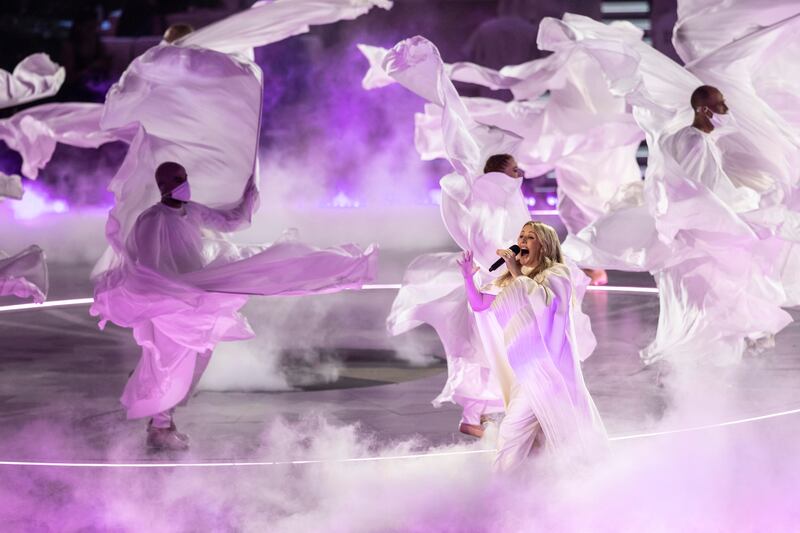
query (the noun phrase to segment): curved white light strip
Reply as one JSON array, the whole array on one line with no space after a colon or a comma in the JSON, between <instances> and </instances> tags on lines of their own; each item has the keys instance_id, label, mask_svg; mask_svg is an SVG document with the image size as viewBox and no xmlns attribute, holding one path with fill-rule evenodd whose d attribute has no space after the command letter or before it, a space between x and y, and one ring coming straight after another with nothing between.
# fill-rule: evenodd
<instances>
[{"instance_id":1,"label":"curved white light strip","mask_svg":"<svg viewBox=\"0 0 800 533\"><path fill-rule=\"evenodd\" d=\"M630 293L653 294L658 294L658 289L655 287L643 287L621 286L612 286L606 285L604 286L588 286L586 290L594 292L607 292Z\"/></svg>"},{"instance_id":2,"label":"curved white light strip","mask_svg":"<svg viewBox=\"0 0 800 533\"><path fill-rule=\"evenodd\" d=\"M17 311L31 309L38 309L58 307L63 307L81 305L87 305L93 303L93 298L79 298L77 299L58 300L48 301L40 304L34 303L30 303L0 306L0 312Z\"/></svg>"},{"instance_id":3,"label":"curved white light strip","mask_svg":"<svg viewBox=\"0 0 800 533\"><path fill-rule=\"evenodd\" d=\"M82 305L89 305L93 303L93 298L76 298L78 299L55 300L47 301L41 304L29 303L0 306L0 312L6 312L63 307ZM610 286L588 286L587 290L595 292L633 293L654 294L658 294L658 289L653 287L642 287ZM359 290L400 290L401 284L366 284Z\"/></svg>"},{"instance_id":4,"label":"curved white light strip","mask_svg":"<svg viewBox=\"0 0 800 533\"><path fill-rule=\"evenodd\" d=\"M338 463L369 462L416 459L491 453L496 453L497 449L482 449L480 450L465 450L449 452L437 452L425 454L410 454L406 455L331 459L280 461L242 461L191 463L78 463L56 462L12 461L0 461L0 466L46 467L73 468L174 468L197 467L206 468L235 467L275 466ZM609 441L619 441L662 436L717 428L736 425L800 413L800 408L786 411L753 417L719 423L657 432L610 437Z\"/></svg>"}]
</instances>

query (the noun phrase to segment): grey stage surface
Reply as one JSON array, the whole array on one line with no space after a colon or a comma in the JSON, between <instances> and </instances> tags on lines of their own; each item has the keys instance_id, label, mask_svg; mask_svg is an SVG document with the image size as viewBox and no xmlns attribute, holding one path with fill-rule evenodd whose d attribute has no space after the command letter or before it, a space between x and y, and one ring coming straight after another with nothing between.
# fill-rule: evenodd
<instances>
[{"instance_id":1,"label":"grey stage surface","mask_svg":"<svg viewBox=\"0 0 800 533\"><path fill-rule=\"evenodd\" d=\"M278 418L292 421L317 413L333 424L357 424L383 442L416 437L433 445L471 441L456 431L460 412L455 406L433 407L430 402L442 388L447 373L438 341L430 329L420 328L397 339L388 339L383 324L395 293L391 290L374 290L304 298L254 299L246 309L256 331L267 338L278 334L268 326L281 314L281 346L269 348L286 390L253 392L200 392L176 415L179 426L193 437L193 447L186 460L201 461L271 459L261 445L263 430ZM0 313L1 363L0 394L0 460L43 461L158 461L143 449L144 421L126 421L117 399L139 352L128 331L111 326L100 332L86 305L8 312ZM658 305L657 295L619 292L587 294L584 307L590 315L600 345L583 367L589 387L612 436L640 432L656 426L674 398L661 383L661 368L643 368L636 353L651 339L657 323ZM758 357L747 358L738 367L720 372L714 379L736 390L736 416L747 417L795 408L800 402L792 399L800 376L800 326L793 324L777 337L777 346ZM612 284L649 285L648 277L613 273ZM63 285L55 299L88 295L87 285ZM228 350L217 364L236 366L237 350ZM705 419L700 408L697 424L720 422L711 414ZM55 268L54 277L72 275Z\"/></svg>"}]
</instances>

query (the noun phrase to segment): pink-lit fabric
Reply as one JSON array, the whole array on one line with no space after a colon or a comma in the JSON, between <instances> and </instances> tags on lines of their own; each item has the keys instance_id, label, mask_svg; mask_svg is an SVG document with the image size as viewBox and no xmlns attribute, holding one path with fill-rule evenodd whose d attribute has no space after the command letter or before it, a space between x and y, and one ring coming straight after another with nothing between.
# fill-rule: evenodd
<instances>
[{"instance_id":1,"label":"pink-lit fabric","mask_svg":"<svg viewBox=\"0 0 800 533\"><path fill-rule=\"evenodd\" d=\"M28 56L17 65L12 73L0 69L0 109L33 101L51 96L57 92L64 80L64 69L51 61L46 54L39 53ZM33 245L15 255L11 256L0 250L0 296L13 296L25 299L29 298L39 304L45 300L48 289L48 273L44 253L38 246ZM20 176L0 174L0 196L14 200L21 199L24 194ZM5 119L0 124L0 138L13 149L14 140L5 135Z\"/></svg>"},{"instance_id":2,"label":"pink-lit fabric","mask_svg":"<svg viewBox=\"0 0 800 533\"><path fill-rule=\"evenodd\" d=\"M774 137L768 145L763 122L768 110L757 101L741 101L736 90L716 83L730 102L737 127L706 134L691 127L693 115L688 96L711 75L704 69L702 80L626 32L583 17L566 15L562 21L549 19L542 23L539 42L547 49L562 50L576 45L596 58L612 91L624 96L633 107L633 115L648 137L649 157L644 188L624 190L612 203L614 209L565 243L565 253L602 266L654 272L659 288L661 310L656 338L640 355L648 363L664 358L731 363L739 360L748 344L770 338L792 320L779 306L787 300L779 264L773 259L784 252L785 242L773 238L782 222L766 220L761 211L779 208L794 179L789 165L791 140L774 131Z\"/></svg>"},{"instance_id":3,"label":"pink-lit fabric","mask_svg":"<svg viewBox=\"0 0 800 533\"><path fill-rule=\"evenodd\" d=\"M352 20L365 14L375 7L389 9L393 6L391 0L272 0L256 2L249 10L243 11L200 29L176 41L174 45L200 47L229 54L246 55L255 47L268 45L309 31L310 26L327 24L342 20Z\"/></svg>"},{"instance_id":4,"label":"pink-lit fabric","mask_svg":"<svg viewBox=\"0 0 800 533\"><path fill-rule=\"evenodd\" d=\"M572 284L570 269L564 265L555 265L534 279L522 275L500 289L489 310L477 314L484 348L497 375L505 377L500 380L504 400L509 409L501 424L495 468L501 471L512 471L529 457L536 432L540 426L545 436L545 448L555 459L568 463L577 457L588 457L603 450L607 442L607 436L601 418L584 382L580 364L595 348L596 341L590 330L584 330L585 315L580 311L580 301Z\"/></svg>"},{"instance_id":5,"label":"pink-lit fabric","mask_svg":"<svg viewBox=\"0 0 800 533\"><path fill-rule=\"evenodd\" d=\"M14 106L52 96L59 90L65 79L65 72L64 68L55 63L45 53L38 53L27 56L10 72L0 69L0 108Z\"/></svg>"},{"instance_id":6,"label":"pink-lit fabric","mask_svg":"<svg viewBox=\"0 0 800 533\"><path fill-rule=\"evenodd\" d=\"M353 244L320 250L291 240L263 247L237 247L222 235L246 226L258 205L257 154L262 101L261 70L242 54L230 54L202 47L200 42L156 46L135 60L108 94L99 124L104 131L133 133L128 154L109 186L117 198L105 227L110 249L95 268L95 303L90 311L102 320L132 328L137 343L143 348L142 357L121 398L131 419L167 411L183 400L191 387L198 355L212 351L218 342L252 337L252 331L239 310L251 295L303 295L357 288L375 277L377 256L375 246L362 250ZM293 7L295 16L290 23L301 30L304 10L309 4L328 5L327 19L312 10L307 12L309 23L331 22L342 16L355 15L336 2L276 2L252 9L254 19L236 18L240 23L258 20L278 33L262 32L258 38L283 38L284 26L270 26L278 15ZM160 195L153 177L156 168L163 161L179 161L187 170L193 201L177 210L158 203ZM242 44L233 32L231 42Z\"/></svg>"},{"instance_id":7,"label":"pink-lit fabric","mask_svg":"<svg viewBox=\"0 0 800 533\"><path fill-rule=\"evenodd\" d=\"M117 140L130 141L131 136L122 131L118 132L104 131L100 128L100 120L103 110L102 104L86 103L57 103L42 105L30 108L18 113L7 119L0 120L0 138L12 149L18 152L22 157L22 174L29 179L36 179L39 171L45 167L52 157L57 144L61 143L84 148L95 148L103 144Z\"/></svg>"},{"instance_id":8,"label":"pink-lit fabric","mask_svg":"<svg viewBox=\"0 0 800 533\"><path fill-rule=\"evenodd\" d=\"M238 56L245 64L254 47L267 45L309 31L310 26L357 18L376 6L391 8L391 2L384 0L278 0L271 2L257 2L253 7L196 31L175 42L174 46L196 49L200 48ZM26 110L9 119L0 120L0 138L21 155L23 160L23 175L33 180L49 161L57 142L80 147L96 147L107 142L119 140L131 143L137 130L118 129L110 123L118 120L107 118L102 128L99 121L104 114L103 104L60 103L41 106ZM26 101L52 95L63 80L63 69L51 64L43 54L37 54L26 59L16 68L21 69L19 79L0 71L0 90L6 78L9 93L18 99L25 94ZM51 71L55 72L51 77L35 78L34 74L44 74ZM213 110L208 109L209 120L214 118ZM260 78L260 68L252 71ZM161 76L169 74L161 70ZM185 95L186 91L175 90ZM132 120L129 115L123 119Z\"/></svg>"},{"instance_id":9,"label":"pink-lit fabric","mask_svg":"<svg viewBox=\"0 0 800 533\"><path fill-rule=\"evenodd\" d=\"M360 287L362 283L374 279L377 259L374 248L363 251L352 245L322 250L294 242L280 242L264 249L239 248L225 240L219 231L231 231L241 224L241 213L248 211L256 195L252 186L239 204L228 210L215 210L193 202L177 210L158 203L138 217L128 241L121 265L106 272L97 279L92 314L133 330L134 337L143 350L142 358L122 397L130 418L149 416L173 407L184 398L190 387L198 355L213 350L218 342L250 338L253 334L245 318L238 312L247 300L247 294L276 295L313 294Z\"/></svg>"},{"instance_id":10,"label":"pink-lit fabric","mask_svg":"<svg viewBox=\"0 0 800 533\"><path fill-rule=\"evenodd\" d=\"M45 300L48 288L48 273L44 253L38 246L33 245L13 256L0 251L0 296L13 296L24 299L30 298L36 303L41 303Z\"/></svg>"},{"instance_id":11,"label":"pink-lit fabric","mask_svg":"<svg viewBox=\"0 0 800 533\"><path fill-rule=\"evenodd\" d=\"M470 118L479 124L503 129L522 138L513 154L530 175L535 177L554 170L559 192L559 212L569 231L577 232L607 211L607 203L620 188L641 180L641 173L636 160L636 152L644 134L627 111L624 98L615 95L603 84L586 85L584 80L603 77L600 67L591 55L575 49L567 49L544 58L496 70L471 63L459 63L443 66L451 80L483 85L492 89L509 89L516 99L508 103L488 98L463 98L462 102ZM415 143L422 158L428 160L446 156L441 126L441 106L427 104L424 112L416 117ZM367 89L385 86L393 82L384 69L382 63L388 52L384 49L360 44L360 49L371 65L362 83ZM428 94L418 93L433 102Z\"/></svg>"},{"instance_id":12,"label":"pink-lit fabric","mask_svg":"<svg viewBox=\"0 0 800 533\"><path fill-rule=\"evenodd\" d=\"M446 228L460 248L473 251L476 263L481 269L477 275L480 284L488 283L503 270L491 275L487 268L497 260L496 250L514 243L523 224L531 219L520 188L522 181L497 172L483 174L482 168L488 156L498 153L516 153L520 137L499 128L478 123L454 88L435 45L419 36L402 42L383 55L383 64L372 72L381 72L428 100L426 116L431 131L437 130L437 150L452 163L455 171L441 179L441 215ZM398 335L426 322L435 328L444 346L448 364L448 381L433 405L451 401L464 407L464 422L478 425L480 414L502 411L503 405L497 378L493 374L481 342L475 315L469 308L462 278L456 262L459 254L441 253L420 256L409 265L387 321L389 332Z\"/></svg>"},{"instance_id":13,"label":"pink-lit fabric","mask_svg":"<svg viewBox=\"0 0 800 533\"><path fill-rule=\"evenodd\" d=\"M521 181L500 173L483 174L481 170L486 158L495 153L513 152L519 139L514 135L478 124L472 119L446 74L438 51L432 43L419 36L400 43L386 54L383 69L394 80L427 99L438 108L442 148L456 171L441 179L442 194L441 211L445 227L462 250L473 250L482 271L479 276L488 280L494 277L486 270L495 260L497 248L507 246L514 242L522 225L530 219L520 189ZM387 321L390 334L399 335L426 322L434 327L443 343L448 363L448 382L433 403L454 402L465 407L463 422L479 425L481 414L503 411L500 393L481 347L473 313L469 308L463 283L456 261L458 254L444 253L419 256L409 265Z\"/></svg>"},{"instance_id":14,"label":"pink-lit fabric","mask_svg":"<svg viewBox=\"0 0 800 533\"><path fill-rule=\"evenodd\" d=\"M793 0L724 0L717 2L707 2L703 0L678 0L677 5L678 18L673 33L673 45L683 61L689 63L716 51L722 47L746 37L763 28L768 27L794 16L800 13L800 6Z\"/></svg>"}]
</instances>

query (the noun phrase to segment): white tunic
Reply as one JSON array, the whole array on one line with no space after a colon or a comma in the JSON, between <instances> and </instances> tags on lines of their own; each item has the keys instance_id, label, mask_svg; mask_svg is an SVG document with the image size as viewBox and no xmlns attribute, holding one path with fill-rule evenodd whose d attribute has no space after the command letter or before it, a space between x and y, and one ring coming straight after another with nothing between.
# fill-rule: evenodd
<instances>
[{"instance_id":1,"label":"white tunic","mask_svg":"<svg viewBox=\"0 0 800 533\"><path fill-rule=\"evenodd\" d=\"M562 21L548 21L547 46L560 49L579 46L598 59L612 87L626 95L638 123L647 134L649 157L645 183L640 195L618 198L614 209L564 245L569 254L577 250L593 259L610 261L613 267L653 271L659 287L661 311L656 339L640 354L648 364L662 357L725 363L738 361L748 345L759 339L768 339L792 320L780 307L787 299L785 274L780 271L780 258L786 243L774 237L791 217L770 216L774 209L779 208L792 181L790 159L796 156L789 139L773 128L774 140L768 141L763 128L765 115L753 111L763 109L757 100L741 102L732 107L737 127L706 134L690 126L693 116L688 100L693 90L703 84L693 71L707 80L711 70L693 68L691 73L646 45L609 26L585 18L566 15ZM742 95L733 87L720 86L730 104ZM727 71L718 63L717 77L722 81Z\"/></svg>"}]
</instances>

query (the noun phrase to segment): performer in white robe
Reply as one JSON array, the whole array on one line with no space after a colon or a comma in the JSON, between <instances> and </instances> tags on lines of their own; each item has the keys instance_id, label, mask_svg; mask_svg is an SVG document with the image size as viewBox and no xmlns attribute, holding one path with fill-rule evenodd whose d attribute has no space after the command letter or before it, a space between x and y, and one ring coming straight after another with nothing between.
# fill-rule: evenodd
<instances>
[{"instance_id":1,"label":"performer in white robe","mask_svg":"<svg viewBox=\"0 0 800 533\"><path fill-rule=\"evenodd\" d=\"M278 0L271 2L258 2L250 9L234 15L191 34L168 32L169 41L176 39L173 46L189 49L183 57L177 52L162 52L165 46L156 47L138 59L137 72L162 58L165 62L158 75L168 84L160 104L155 98L143 103L146 93L129 90L127 95L109 95L110 104L65 103L49 104L32 108L0 121L0 139L22 156L22 175L33 180L50 160L58 142L89 149L114 140L133 144L131 151L162 149L161 140L137 129L138 111L153 118L171 113L166 102L181 102L174 94L190 99L204 96L209 107L195 106L197 117L185 116L179 127L162 127L158 132L163 138L175 133L170 151L187 140L183 132L192 127L216 128L216 118L232 111L253 114L260 113L260 106L240 106L204 95L205 87L197 86L181 91L178 78L171 78L170 62L199 56L198 47L227 54L235 54L251 76L260 83L260 69L248 63L253 47L266 45L308 31L310 26L357 18L376 6L387 9L392 6L389 0ZM0 94L4 95L3 107L27 102L54 94L65 78L63 69L49 61L42 53L26 58L11 74L0 70ZM125 182L129 173L136 172L137 156L130 156L112 185L118 196L124 191L128 208L117 207L117 222L127 226L122 232L129 230L137 214L148 206L157 196L152 185L152 173L158 161L150 160L148 169L140 168L137 175L140 186ZM201 144L210 154L218 150L210 165L205 165L205 171L223 174L230 161L248 150L234 140L231 145L208 149L213 143L204 138ZM204 185L195 187L202 201L226 203L238 199L235 184L216 183L206 194ZM20 177L2 176L2 188L6 196L19 197ZM192 156L181 150L173 156L189 166ZM110 252L98 267L97 273L108 267ZM239 180L239 191L250 174L249 169ZM251 134L257 127L255 123L241 133ZM189 78L202 82L203 74L199 74ZM236 89L224 93L236 99ZM116 246L121 249L124 243L119 241ZM224 153L230 147L231 154Z\"/></svg>"},{"instance_id":2,"label":"performer in white robe","mask_svg":"<svg viewBox=\"0 0 800 533\"><path fill-rule=\"evenodd\" d=\"M495 470L514 471L533 454L540 429L544 436L545 448L556 460L569 464L575 459L590 456L604 449L608 441L602 421L584 382L580 364L595 348L596 342L587 317L582 313L569 268L565 265L555 230L540 222L528 222L521 229L517 242L519 253L506 249L496 250L506 263L509 271L481 292L476 286L474 276L478 269L473 262L473 254L467 250L459 262L471 306L477 316L481 339L502 390L507 412L501 424Z\"/></svg>"},{"instance_id":3,"label":"performer in white robe","mask_svg":"<svg viewBox=\"0 0 800 533\"><path fill-rule=\"evenodd\" d=\"M776 248L768 241L762 241L745 219L747 213L758 209L760 197L754 189L735 186L723 169L723 154L716 145L714 136L724 134L720 117L728 115L723 96L719 91L704 85L694 93L691 103L696 112L694 123L665 138L661 146L670 172L662 182L662 200L666 207L655 221L662 239L671 235L679 255L673 257L655 273L660 296L659 328L654 342L642 352L643 361L650 363L663 357L695 359L699 357L719 363L737 362L748 347L759 348L771 344L773 336L792 321L791 316L779 307L785 298L778 272L774 272L773 263Z\"/></svg>"},{"instance_id":4,"label":"performer in white robe","mask_svg":"<svg viewBox=\"0 0 800 533\"><path fill-rule=\"evenodd\" d=\"M123 397L131 417L156 416L148 434L148 443L155 448L186 448L185 436L177 432L171 420L171 409L188 394L195 368L201 372L204 358L196 365L199 354L208 353L219 340L240 339L252 333L238 311L249 294L309 294L357 287L375 276L375 248L362 251L351 245L329 250L316 250L296 242L279 243L264 250L239 249L217 235L200 237L202 228L231 230L247 223L257 203L257 147L261 113L262 87L260 69L246 57L248 48L307 31L309 26L362 15L377 3L387 8L391 3L341 0L280 0L256 5L245 15L237 15L205 30L211 45L226 46L219 41L226 34L237 55L200 47L197 37L185 46L166 44L152 48L134 61L108 95L103 107L82 107L75 104L54 105L5 122L28 164L22 172L33 174L48 161L56 141L87 146L109 140L124 140L130 144L128 155L109 186L117 198L105 228L110 248L94 269L95 301L91 313L134 330L134 336L143 349L143 357ZM186 208L186 219L157 207L141 222L163 238L148 248L131 236L140 214L162 197L152 178L159 163L180 160L193 181L194 199L210 208ZM147 269L172 253L179 269L160 271ZM175 272L187 275L176 280Z\"/></svg>"},{"instance_id":5,"label":"performer in white robe","mask_svg":"<svg viewBox=\"0 0 800 533\"><path fill-rule=\"evenodd\" d=\"M728 111L721 93L710 88L690 101L689 97L701 84L697 78L626 32L581 17L565 16L563 21L545 20L540 33L540 42L555 50L577 45L596 57L602 66L611 89L623 94L633 106L634 116L647 135L649 156L645 185L637 202L624 194L614 210L565 243L565 251L573 256L590 255L592 261L613 257L618 269L630 260L630 268L653 271L660 290L661 312L656 340L641 353L646 364L662 358L723 363L737 362L748 347L757 349L769 343L772 336L792 320L779 306L787 299L773 261L777 244L770 238L775 229L766 227L760 217L758 225L750 222L763 206L780 198L790 176L760 155L739 158L730 146L753 146L759 137L746 135L751 128L715 128L709 117L724 118ZM758 124L751 110L743 110L745 125ZM622 227L620 220L628 221L627 231L609 234L609 229Z\"/></svg>"},{"instance_id":6,"label":"performer in white robe","mask_svg":"<svg viewBox=\"0 0 800 533\"><path fill-rule=\"evenodd\" d=\"M101 318L101 325L109 320L132 329L143 356L121 398L130 418L153 417L148 429L148 446L157 449L186 449L187 437L177 431L172 416L173 407L186 398L217 342L252 337L252 332L237 311L246 301L246 295L310 294L355 288L374 278L377 258L374 246L363 251L352 245L322 251L296 242L278 243L264 249L238 248L219 235L203 235L202 230L231 231L247 224L257 204L257 150L263 97L260 69L243 54L229 54L191 44L183 46L159 45L136 58L107 96L99 126L105 130L133 135L128 154L109 186L117 198L105 227L110 249L94 269L95 299L91 312ZM309 23L357 16L369 10L373 2L312 1L290 2L280 0L253 7L248 18L235 18L237 29L259 20L276 31L256 34L264 40L267 34L285 36L306 30ZM192 198L205 209L172 191L187 183L186 176L191 176ZM248 34L235 45L253 44L253 35ZM180 161L179 165L161 165L165 161ZM161 196L163 203L149 207ZM178 41L189 40L191 33Z\"/></svg>"},{"instance_id":7,"label":"performer in white robe","mask_svg":"<svg viewBox=\"0 0 800 533\"><path fill-rule=\"evenodd\" d=\"M461 249L474 249L484 277L491 279L488 269L494 261L493 249L513 241L517 227L530 219L520 188L520 173L512 156L505 153L514 151L518 138L499 129L479 125L470 118L457 92L445 73L441 58L435 46L419 36L399 43L385 56L385 71L390 77L425 98L440 110L439 125L443 147L455 171L441 179L442 194L441 211L445 227ZM464 408L459 430L474 436L482 436L481 416L502 411L502 400L493 380L477 334L474 318L469 311L463 287L455 269L458 253L421 255L410 264L387 321L388 331L396 336L426 322L434 327L443 343L448 364L448 380L442 392L432 403L437 406L444 402L455 402Z\"/></svg>"},{"instance_id":8,"label":"performer in white robe","mask_svg":"<svg viewBox=\"0 0 800 533\"><path fill-rule=\"evenodd\" d=\"M353 246L322 250L291 242L279 243L265 249L243 248L229 243L220 232L231 232L246 224L258 196L253 178L248 182L240 200L233 205L215 209L192 201L186 170L178 163L164 163L157 168L156 179L163 199L139 215L117 257L117 265L97 278L92 313L101 317L103 326L109 320L123 327L130 327L138 344L142 347L142 356L122 395L129 418L154 417L148 428L148 446L155 449L186 449L188 438L176 429L171 417L174 407L184 401L208 363L217 342L250 338L254 335L246 320L238 311L246 303L248 294L274 295L311 294L360 287L362 283L374 278L377 258L372 247L364 252Z\"/></svg>"}]
</instances>

